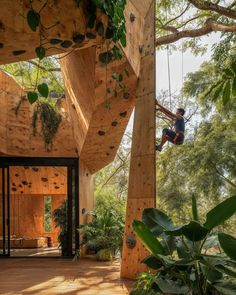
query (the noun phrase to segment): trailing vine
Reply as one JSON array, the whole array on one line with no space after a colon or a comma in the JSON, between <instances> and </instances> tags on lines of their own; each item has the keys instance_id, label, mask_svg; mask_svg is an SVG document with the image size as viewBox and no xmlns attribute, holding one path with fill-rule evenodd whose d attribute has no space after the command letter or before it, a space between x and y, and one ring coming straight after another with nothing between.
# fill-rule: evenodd
<instances>
[{"instance_id":1,"label":"trailing vine","mask_svg":"<svg viewBox=\"0 0 236 295\"><path fill-rule=\"evenodd\" d=\"M20 98L17 104L13 109L15 111L15 115L17 116L22 103L23 103L23 102L26 98L26 96L20 96Z\"/></svg>"},{"instance_id":2,"label":"trailing vine","mask_svg":"<svg viewBox=\"0 0 236 295\"><path fill-rule=\"evenodd\" d=\"M42 22L41 13L48 4L48 0L45 1L41 8L37 11L34 9L33 4L34 0L30 0L30 9L29 9L26 16L27 22L30 28L34 32L39 28L40 40L40 44L35 49L36 56L39 58L39 63L46 56L47 48L44 46L49 43L52 46L62 50L72 47L75 45L82 46L86 39L93 39L97 37L89 30L94 29L98 35L107 40L116 44L120 43L124 48L126 45L126 32L124 11L126 3L126 0L73 0L78 8L83 9L86 17L86 22L87 32L74 32L70 40L63 40L56 38L48 39L45 34L45 31L58 24L57 22L47 29ZM34 103L41 96L47 98L49 93L48 87L46 83L38 84L38 81L36 81L34 90L27 93L27 97L30 103ZM122 58L122 53L118 46L114 45L111 49L104 52L99 55L99 60L106 65L114 60ZM122 73L118 74L118 79L114 78L116 73L114 73L113 78L117 83L120 89L122 90L124 98L128 96L124 85L121 80ZM107 21L101 22L103 21L97 19L97 11L99 10L107 16ZM18 50L17 52L13 52L14 55L19 55L24 53L24 50ZM116 97L116 90L113 91Z\"/></svg>"},{"instance_id":3,"label":"trailing vine","mask_svg":"<svg viewBox=\"0 0 236 295\"><path fill-rule=\"evenodd\" d=\"M52 142L55 135L57 131L61 121L61 116L56 106L51 103L47 101L39 101L36 105L34 109L32 120L33 131L33 135L36 136L37 130L37 123L39 118L40 118L41 124L41 133L44 139L45 143L45 147L49 150L51 150L52 146Z\"/></svg>"}]
</instances>

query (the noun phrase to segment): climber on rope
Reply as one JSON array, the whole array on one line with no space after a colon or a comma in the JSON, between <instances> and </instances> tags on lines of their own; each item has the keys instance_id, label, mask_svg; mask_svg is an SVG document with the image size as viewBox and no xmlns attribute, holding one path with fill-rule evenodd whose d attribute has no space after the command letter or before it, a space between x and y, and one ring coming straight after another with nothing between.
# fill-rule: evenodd
<instances>
[{"instance_id":1,"label":"climber on rope","mask_svg":"<svg viewBox=\"0 0 236 295\"><path fill-rule=\"evenodd\" d=\"M176 112L176 114L174 114L164 107L157 102L156 102L158 109L174 122L174 131L170 129L166 128L163 129L162 134L162 138L160 144L156 145L156 150L161 151L162 151L162 148L167 141L168 141L176 145L180 145L183 144L184 140L185 124L184 118L183 117L186 111L182 108L178 108Z\"/></svg>"}]
</instances>

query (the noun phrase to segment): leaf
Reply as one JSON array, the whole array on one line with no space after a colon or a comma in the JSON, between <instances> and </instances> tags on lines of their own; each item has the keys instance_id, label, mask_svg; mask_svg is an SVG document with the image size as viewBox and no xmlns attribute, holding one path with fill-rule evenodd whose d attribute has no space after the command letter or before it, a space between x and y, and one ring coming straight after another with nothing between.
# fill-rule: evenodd
<instances>
[{"instance_id":1,"label":"leaf","mask_svg":"<svg viewBox=\"0 0 236 295\"><path fill-rule=\"evenodd\" d=\"M122 82L123 80L123 75L121 74L119 74L119 82Z\"/></svg>"},{"instance_id":2,"label":"leaf","mask_svg":"<svg viewBox=\"0 0 236 295\"><path fill-rule=\"evenodd\" d=\"M234 237L224 233L218 233L218 237L219 241L221 247L228 256L232 259L236 261L236 238L234 238Z\"/></svg>"},{"instance_id":3,"label":"leaf","mask_svg":"<svg viewBox=\"0 0 236 295\"><path fill-rule=\"evenodd\" d=\"M39 92L43 97L47 98L49 93L48 85L45 83L41 83L43 84L39 84L37 87L37 88Z\"/></svg>"},{"instance_id":4,"label":"leaf","mask_svg":"<svg viewBox=\"0 0 236 295\"><path fill-rule=\"evenodd\" d=\"M102 63L107 64L109 64L112 60L113 55L109 50L108 52L104 52L100 54L99 55L99 59Z\"/></svg>"},{"instance_id":5,"label":"leaf","mask_svg":"<svg viewBox=\"0 0 236 295\"><path fill-rule=\"evenodd\" d=\"M115 45L112 49L113 54L114 58L118 60L122 59L122 54L120 49L116 46Z\"/></svg>"},{"instance_id":6,"label":"leaf","mask_svg":"<svg viewBox=\"0 0 236 295\"><path fill-rule=\"evenodd\" d=\"M221 278L222 280L222 273L216 270L205 265L201 265L201 269L202 269L204 275L206 276L207 280L211 282L212 283L220 280Z\"/></svg>"},{"instance_id":7,"label":"leaf","mask_svg":"<svg viewBox=\"0 0 236 295\"><path fill-rule=\"evenodd\" d=\"M149 256L148 256L141 261L142 263L146 264L149 268L157 270L158 269L164 265L162 264L161 260L156 257L152 255L151 255Z\"/></svg>"},{"instance_id":8,"label":"leaf","mask_svg":"<svg viewBox=\"0 0 236 295\"><path fill-rule=\"evenodd\" d=\"M216 101L219 97L221 92L222 92L224 84L224 82L221 82L215 90L214 94L212 98L212 101Z\"/></svg>"},{"instance_id":9,"label":"leaf","mask_svg":"<svg viewBox=\"0 0 236 295\"><path fill-rule=\"evenodd\" d=\"M193 220L198 221L199 221L198 212L196 197L193 193L192 195L192 210Z\"/></svg>"},{"instance_id":10,"label":"leaf","mask_svg":"<svg viewBox=\"0 0 236 295\"><path fill-rule=\"evenodd\" d=\"M236 285L234 283L230 282L217 282L212 285L216 290L226 295L235 295L236 293Z\"/></svg>"},{"instance_id":11,"label":"leaf","mask_svg":"<svg viewBox=\"0 0 236 295\"><path fill-rule=\"evenodd\" d=\"M27 51L25 50L17 50L12 52L14 56L22 55L23 54Z\"/></svg>"},{"instance_id":12,"label":"leaf","mask_svg":"<svg viewBox=\"0 0 236 295\"><path fill-rule=\"evenodd\" d=\"M28 100L32 105L36 100L37 102L38 96L39 95L35 92L28 92L27 95Z\"/></svg>"},{"instance_id":13,"label":"leaf","mask_svg":"<svg viewBox=\"0 0 236 295\"><path fill-rule=\"evenodd\" d=\"M159 242L148 228L143 222L136 220L134 220L133 223L133 228L135 232L144 245L152 254L156 255L160 254L165 255L165 251L163 247L160 242Z\"/></svg>"},{"instance_id":14,"label":"leaf","mask_svg":"<svg viewBox=\"0 0 236 295\"><path fill-rule=\"evenodd\" d=\"M184 244L183 241L179 238L177 238L176 241L176 247L179 259L180 258L185 259L189 259L191 256L191 251L193 246L192 245L193 244L192 241L190 246L189 244L185 242Z\"/></svg>"},{"instance_id":15,"label":"leaf","mask_svg":"<svg viewBox=\"0 0 236 295\"><path fill-rule=\"evenodd\" d=\"M161 290L164 294L186 294L190 291L188 286L186 285L180 285L176 282L171 280L159 278L156 280L155 281L156 283Z\"/></svg>"},{"instance_id":16,"label":"leaf","mask_svg":"<svg viewBox=\"0 0 236 295\"><path fill-rule=\"evenodd\" d=\"M227 199L208 212L206 217L206 221L204 225L204 227L210 230L211 230L215 227L221 224L231 217L236 211L236 196L234 196Z\"/></svg>"},{"instance_id":17,"label":"leaf","mask_svg":"<svg viewBox=\"0 0 236 295\"><path fill-rule=\"evenodd\" d=\"M73 42L70 40L64 40L60 45L62 46L60 47L67 48L68 48L72 46Z\"/></svg>"},{"instance_id":18,"label":"leaf","mask_svg":"<svg viewBox=\"0 0 236 295\"><path fill-rule=\"evenodd\" d=\"M227 80L224 85L223 94L223 103L225 106L228 102L230 98L231 93L231 89L230 80Z\"/></svg>"},{"instance_id":19,"label":"leaf","mask_svg":"<svg viewBox=\"0 0 236 295\"><path fill-rule=\"evenodd\" d=\"M235 77L232 82L232 86L231 90L233 97L236 96L236 77Z\"/></svg>"},{"instance_id":20,"label":"leaf","mask_svg":"<svg viewBox=\"0 0 236 295\"><path fill-rule=\"evenodd\" d=\"M112 77L114 80L118 80L118 74L117 73L113 73L112 76Z\"/></svg>"},{"instance_id":21,"label":"leaf","mask_svg":"<svg viewBox=\"0 0 236 295\"><path fill-rule=\"evenodd\" d=\"M217 270L222 272L223 273L232 277L236 278L236 272L229 268L223 265L217 265L216 268Z\"/></svg>"},{"instance_id":22,"label":"leaf","mask_svg":"<svg viewBox=\"0 0 236 295\"><path fill-rule=\"evenodd\" d=\"M188 239L191 241L200 241L205 238L208 233L209 232L207 228L201 226L198 222L194 221L190 221L189 223L182 226L181 226L174 228L176 229L164 231L168 234L175 236L179 236L183 235Z\"/></svg>"},{"instance_id":23,"label":"leaf","mask_svg":"<svg viewBox=\"0 0 236 295\"><path fill-rule=\"evenodd\" d=\"M232 69L227 68L222 71L229 77L232 78L234 75L233 71L230 70Z\"/></svg>"},{"instance_id":24,"label":"leaf","mask_svg":"<svg viewBox=\"0 0 236 295\"><path fill-rule=\"evenodd\" d=\"M127 43L126 38L126 34L125 33L121 35L123 36L120 37L120 41L123 47L126 47Z\"/></svg>"},{"instance_id":25,"label":"leaf","mask_svg":"<svg viewBox=\"0 0 236 295\"><path fill-rule=\"evenodd\" d=\"M164 233L159 236L163 239L160 241L163 247L164 248L167 255L171 255L177 247L176 248L177 238L169 235L167 235Z\"/></svg>"},{"instance_id":26,"label":"leaf","mask_svg":"<svg viewBox=\"0 0 236 295\"><path fill-rule=\"evenodd\" d=\"M142 219L143 223L149 228L154 235L158 236L164 232L164 230L172 230L174 227L172 220L164 213L161 211L155 208L147 208L143 210Z\"/></svg>"},{"instance_id":27,"label":"leaf","mask_svg":"<svg viewBox=\"0 0 236 295\"><path fill-rule=\"evenodd\" d=\"M27 22L32 31L34 31L34 33L39 25L40 21L40 14L35 11L35 10L32 9L28 11L27 16Z\"/></svg>"},{"instance_id":28,"label":"leaf","mask_svg":"<svg viewBox=\"0 0 236 295\"><path fill-rule=\"evenodd\" d=\"M63 41L59 39L54 38L56 39L50 39L49 41L51 45L56 45L61 43Z\"/></svg>"},{"instance_id":29,"label":"leaf","mask_svg":"<svg viewBox=\"0 0 236 295\"><path fill-rule=\"evenodd\" d=\"M35 49L35 50L37 57L41 60L45 57L46 51L44 47L42 46L40 46Z\"/></svg>"}]
</instances>

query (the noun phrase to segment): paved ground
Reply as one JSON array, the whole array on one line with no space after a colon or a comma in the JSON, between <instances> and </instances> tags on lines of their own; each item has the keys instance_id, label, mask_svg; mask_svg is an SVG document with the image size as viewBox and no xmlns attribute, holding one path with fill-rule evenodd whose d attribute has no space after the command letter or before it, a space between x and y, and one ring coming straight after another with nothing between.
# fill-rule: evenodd
<instances>
[{"instance_id":1,"label":"paved ground","mask_svg":"<svg viewBox=\"0 0 236 295\"><path fill-rule=\"evenodd\" d=\"M9 295L27 294L48 295L62 294L75 295L124 295L129 293L128 291L133 284L133 282L121 280L119 277L119 271L120 265L118 260L114 262L100 262L90 259L82 259L75 261L60 259L17 259L12 258L8 259L0 259L0 294Z\"/></svg>"}]
</instances>

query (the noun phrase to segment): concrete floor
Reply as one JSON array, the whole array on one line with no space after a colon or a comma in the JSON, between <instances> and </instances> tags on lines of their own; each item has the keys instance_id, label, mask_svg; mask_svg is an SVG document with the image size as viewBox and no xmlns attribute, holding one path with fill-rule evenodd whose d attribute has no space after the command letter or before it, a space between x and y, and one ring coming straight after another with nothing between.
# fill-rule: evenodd
<instances>
[{"instance_id":1,"label":"concrete floor","mask_svg":"<svg viewBox=\"0 0 236 295\"><path fill-rule=\"evenodd\" d=\"M134 282L121 280L119 276L120 264L118 260L111 263L109 262L98 262L92 259L82 259L75 261L64 259L17 259L12 258L8 259L0 259L0 294L9 295L27 294L48 295L62 294L73 295L122 295L129 294Z\"/></svg>"}]
</instances>

